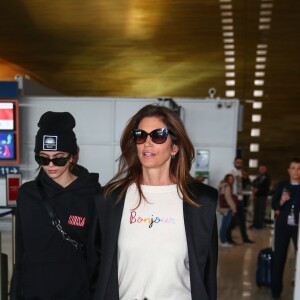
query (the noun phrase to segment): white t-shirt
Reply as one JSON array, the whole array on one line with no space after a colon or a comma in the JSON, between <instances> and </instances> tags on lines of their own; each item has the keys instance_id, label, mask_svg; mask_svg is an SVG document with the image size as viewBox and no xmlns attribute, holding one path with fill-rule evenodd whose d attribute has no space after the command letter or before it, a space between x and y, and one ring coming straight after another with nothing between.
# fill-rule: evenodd
<instances>
[{"instance_id":1,"label":"white t-shirt","mask_svg":"<svg viewBox=\"0 0 300 300\"><path fill-rule=\"evenodd\" d=\"M233 168L230 173L234 176L233 193L238 196L238 200L242 200L243 199L242 190L243 190L242 183L242 170L240 169Z\"/></svg>"},{"instance_id":2,"label":"white t-shirt","mask_svg":"<svg viewBox=\"0 0 300 300\"><path fill-rule=\"evenodd\" d=\"M143 192L148 202L142 200L141 204L137 209L138 195L136 184L129 187L126 196L120 230L118 244L118 263L119 295L121 300L191 300L191 294L188 253L186 237L183 214L183 201L179 196L177 192L177 185L159 186L146 186L142 185Z\"/></svg>"}]
</instances>

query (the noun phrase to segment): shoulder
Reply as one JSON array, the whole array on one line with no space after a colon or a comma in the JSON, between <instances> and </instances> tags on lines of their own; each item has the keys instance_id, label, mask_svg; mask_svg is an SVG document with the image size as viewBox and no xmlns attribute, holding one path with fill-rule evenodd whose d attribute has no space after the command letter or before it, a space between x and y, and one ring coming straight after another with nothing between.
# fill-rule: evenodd
<instances>
[{"instance_id":1,"label":"shoulder","mask_svg":"<svg viewBox=\"0 0 300 300\"><path fill-rule=\"evenodd\" d=\"M96 207L98 208L108 206L115 206L118 198L118 196L122 190L123 187L120 187L116 189L109 192L106 191L106 186L102 186L100 189L99 193L96 195L95 199Z\"/></svg>"},{"instance_id":2,"label":"shoulder","mask_svg":"<svg viewBox=\"0 0 300 300\"><path fill-rule=\"evenodd\" d=\"M36 181L34 180L30 181L24 183L20 186L19 193L25 193L29 191L37 189Z\"/></svg>"},{"instance_id":3,"label":"shoulder","mask_svg":"<svg viewBox=\"0 0 300 300\"><path fill-rule=\"evenodd\" d=\"M206 202L213 204L211 205L216 205L218 197L218 190L211 186L198 182L194 182L190 184L189 183L188 187L193 196L194 194L196 198L195 200L201 204L208 203Z\"/></svg>"},{"instance_id":4,"label":"shoulder","mask_svg":"<svg viewBox=\"0 0 300 300\"><path fill-rule=\"evenodd\" d=\"M22 205L23 202L28 204L29 202L34 201L39 197L39 194L35 179L34 181L29 181L22 184L19 189L17 199L17 206L18 206Z\"/></svg>"},{"instance_id":5,"label":"shoulder","mask_svg":"<svg viewBox=\"0 0 300 300\"><path fill-rule=\"evenodd\" d=\"M217 189L209 185L199 182L195 182L188 184L188 186L191 191L196 191L198 193L204 194L212 196L217 196L218 192Z\"/></svg>"},{"instance_id":6,"label":"shoulder","mask_svg":"<svg viewBox=\"0 0 300 300\"><path fill-rule=\"evenodd\" d=\"M291 183L287 180L283 181L280 181L276 183L275 188L277 189L281 189L285 186L287 186Z\"/></svg>"}]
</instances>

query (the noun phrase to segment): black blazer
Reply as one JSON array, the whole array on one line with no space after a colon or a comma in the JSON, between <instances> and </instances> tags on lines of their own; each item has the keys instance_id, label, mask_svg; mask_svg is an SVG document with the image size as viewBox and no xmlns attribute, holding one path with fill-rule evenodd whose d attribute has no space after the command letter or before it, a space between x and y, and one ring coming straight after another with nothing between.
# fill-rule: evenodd
<instances>
[{"instance_id":1,"label":"black blazer","mask_svg":"<svg viewBox=\"0 0 300 300\"><path fill-rule=\"evenodd\" d=\"M218 251L218 245L216 215L216 207L218 194L217 190L209 186L198 182L189 185L190 192L195 195L194 200L201 204L201 207L195 207L184 202L183 207L184 219L188 248L191 288L192 300L215 300L217 297L217 290L216 275ZM95 269L96 275L93 300L119 300L118 274L117 259L117 248L120 225L124 204L124 198L117 206L115 202L119 193L122 188L116 190L106 199L102 193L96 197L97 221L95 229L95 243L98 250L98 264Z\"/></svg>"}]
</instances>

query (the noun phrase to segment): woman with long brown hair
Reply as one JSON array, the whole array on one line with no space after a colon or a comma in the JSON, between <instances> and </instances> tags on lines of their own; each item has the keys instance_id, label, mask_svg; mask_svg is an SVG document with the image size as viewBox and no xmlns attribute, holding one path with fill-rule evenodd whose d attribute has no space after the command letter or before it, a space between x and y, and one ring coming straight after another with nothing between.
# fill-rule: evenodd
<instances>
[{"instance_id":1,"label":"woman with long brown hair","mask_svg":"<svg viewBox=\"0 0 300 300\"><path fill-rule=\"evenodd\" d=\"M75 133L73 129L77 123L70 112L58 112L48 111L43 114L38 123L39 128L35 137L34 157L38 165L38 173L36 179L23 183L18 193L16 213L16 262L13 279L11 285L10 299L22 300L27 299L42 299L87 300L91 299L89 278L90 272L86 255L88 248L95 212L94 198L100 191L99 174L90 172L85 168L77 164L79 150Z\"/></svg>"},{"instance_id":2,"label":"woman with long brown hair","mask_svg":"<svg viewBox=\"0 0 300 300\"><path fill-rule=\"evenodd\" d=\"M95 244L99 254L94 299L101 300L155 299L186 300L196 299L207 300L216 299L217 237L216 217L217 191L213 188L201 183L190 175L190 171L194 157L194 149L179 116L169 108L152 105L148 105L139 110L128 122L123 132L120 143L121 153L119 160L119 170L104 188L96 201L98 221L95 231Z\"/></svg>"}]
</instances>

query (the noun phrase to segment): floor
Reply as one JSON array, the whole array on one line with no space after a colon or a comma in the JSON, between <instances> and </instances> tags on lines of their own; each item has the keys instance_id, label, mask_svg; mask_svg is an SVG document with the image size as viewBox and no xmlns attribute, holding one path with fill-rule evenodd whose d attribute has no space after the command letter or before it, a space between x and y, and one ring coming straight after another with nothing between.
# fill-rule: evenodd
<instances>
[{"instance_id":1,"label":"floor","mask_svg":"<svg viewBox=\"0 0 300 300\"><path fill-rule=\"evenodd\" d=\"M218 300L271 300L270 292L269 288L258 288L255 282L255 278L257 254L261 249L269 246L272 234L272 225L268 225L267 227L261 230L249 230L249 237L256 242L253 244L242 244L238 228L234 228L233 235L234 240L241 243L233 248L225 248L219 247L218 283ZM0 217L0 230L2 238L2 252L8 255L9 261L9 278L11 277L12 271L12 220L11 216ZM294 256L293 248L291 245L285 271L284 284L284 288L282 296L282 300L293 300L293 286L295 257Z\"/></svg>"},{"instance_id":2,"label":"floor","mask_svg":"<svg viewBox=\"0 0 300 300\"><path fill-rule=\"evenodd\" d=\"M231 248L227 248L219 247L218 282L218 300L272 300L270 288L264 287L259 288L256 284L256 264L259 251L264 248L272 246L273 236L273 224L267 224L265 228L260 230L248 230L248 237L256 243L251 244L243 244L240 234L239 228L234 228L232 237L234 241L238 242L238 245ZM293 283L295 272L295 254L293 246L291 242L290 246L284 274L284 288L281 297L282 300L293 300L294 298L293 294L294 290Z\"/></svg>"}]
</instances>

